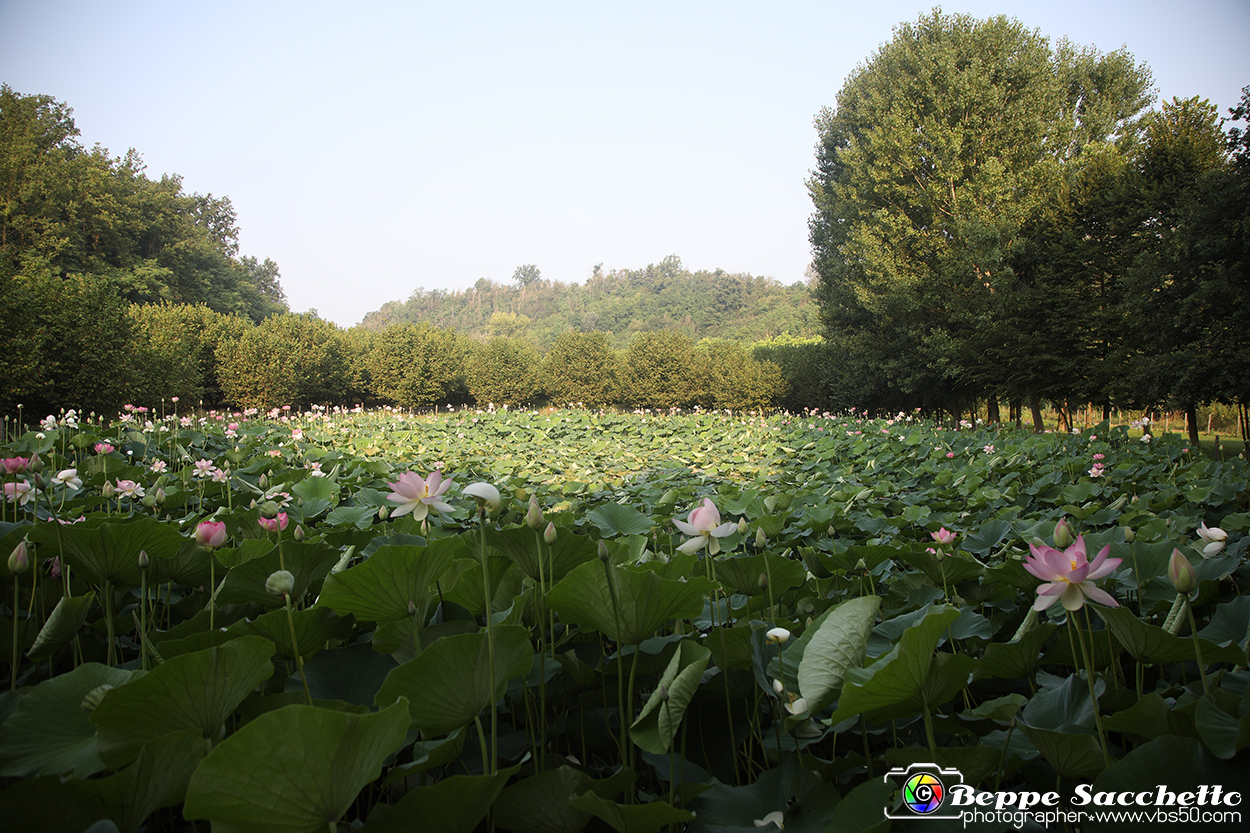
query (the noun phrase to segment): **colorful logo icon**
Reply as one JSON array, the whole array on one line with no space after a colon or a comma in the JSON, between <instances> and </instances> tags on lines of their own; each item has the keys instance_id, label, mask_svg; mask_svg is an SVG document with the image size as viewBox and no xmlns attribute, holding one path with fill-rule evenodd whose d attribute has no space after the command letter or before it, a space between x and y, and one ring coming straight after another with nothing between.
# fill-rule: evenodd
<instances>
[{"instance_id":1,"label":"colorful logo icon","mask_svg":"<svg viewBox=\"0 0 1250 833\"><path fill-rule=\"evenodd\" d=\"M903 788L903 803L916 814L927 815L937 811L941 806L946 791L942 781L930 772L918 772L910 776L905 782Z\"/></svg>"}]
</instances>

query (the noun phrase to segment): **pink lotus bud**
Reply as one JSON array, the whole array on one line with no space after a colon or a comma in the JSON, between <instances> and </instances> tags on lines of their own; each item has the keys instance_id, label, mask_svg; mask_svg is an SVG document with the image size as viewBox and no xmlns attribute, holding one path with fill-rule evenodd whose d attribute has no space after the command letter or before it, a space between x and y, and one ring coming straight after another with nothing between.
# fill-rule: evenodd
<instances>
[{"instance_id":1,"label":"pink lotus bud","mask_svg":"<svg viewBox=\"0 0 1250 833\"><path fill-rule=\"evenodd\" d=\"M937 531L931 533L931 537L938 543L942 545L950 545L955 541L957 534L942 527Z\"/></svg>"},{"instance_id":2,"label":"pink lotus bud","mask_svg":"<svg viewBox=\"0 0 1250 833\"><path fill-rule=\"evenodd\" d=\"M549 522L543 533L543 541L549 545L553 544L557 538L557 531L552 522Z\"/></svg>"},{"instance_id":3,"label":"pink lotus bud","mask_svg":"<svg viewBox=\"0 0 1250 833\"><path fill-rule=\"evenodd\" d=\"M144 550L141 550L138 557L138 566L141 571L146 571L150 565L150 561L149 557Z\"/></svg>"},{"instance_id":4,"label":"pink lotus bud","mask_svg":"<svg viewBox=\"0 0 1250 833\"><path fill-rule=\"evenodd\" d=\"M197 526L195 536L197 543L204 548L211 550L218 548L224 545L228 537L226 526L224 522L208 521L202 521Z\"/></svg>"},{"instance_id":5,"label":"pink lotus bud","mask_svg":"<svg viewBox=\"0 0 1250 833\"><path fill-rule=\"evenodd\" d=\"M1072 529L1065 518L1061 518L1056 524L1053 538L1055 547L1060 548L1067 548L1075 539Z\"/></svg>"},{"instance_id":6,"label":"pink lotus bud","mask_svg":"<svg viewBox=\"0 0 1250 833\"><path fill-rule=\"evenodd\" d=\"M297 525L293 533L293 537L296 542L302 542L305 538L305 532L302 525Z\"/></svg>"},{"instance_id":7,"label":"pink lotus bud","mask_svg":"<svg viewBox=\"0 0 1250 833\"><path fill-rule=\"evenodd\" d=\"M537 499L536 495L531 495L529 500L528 509L526 515L526 523L532 529L537 530L542 527L543 515L542 511Z\"/></svg>"},{"instance_id":8,"label":"pink lotus bud","mask_svg":"<svg viewBox=\"0 0 1250 833\"><path fill-rule=\"evenodd\" d=\"M29 567L29 558L26 540L22 539L9 556L7 565L10 572L14 574L23 574Z\"/></svg>"},{"instance_id":9,"label":"pink lotus bud","mask_svg":"<svg viewBox=\"0 0 1250 833\"><path fill-rule=\"evenodd\" d=\"M1197 587L1197 580L1196 571L1188 560L1178 549L1174 549L1169 564L1168 574L1169 580L1178 593L1189 594Z\"/></svg>"}]
</instances>

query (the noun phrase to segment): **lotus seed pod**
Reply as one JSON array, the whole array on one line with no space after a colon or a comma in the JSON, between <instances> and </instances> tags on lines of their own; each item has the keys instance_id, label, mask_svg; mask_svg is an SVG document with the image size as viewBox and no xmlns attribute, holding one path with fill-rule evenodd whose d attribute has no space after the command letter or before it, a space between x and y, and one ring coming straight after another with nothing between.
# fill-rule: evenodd
<instances>
[{"instance_id":1,"label":"lotus seed pod","mask_svg":"<svg viewBox=\"0 0 1250 833\"><path fill-rule=\"evenodd\" d=\"M269 500L261 504L259 512L262 518L271 519L276 518L279 513L280 509L276 502Z\"/></svg>"},{"instance_id":2,"label":"lotus seed pod","mask_svg":"<svg viewBox=\"0 0 1250 833\"><path fill-rule=\"evenodd\" d=\"M267 591L275 595L283 596L289 594L294 589L294 576L289 571L283 570L273 571L266 581L265 586Z\"/></svg>"}]
</instances>

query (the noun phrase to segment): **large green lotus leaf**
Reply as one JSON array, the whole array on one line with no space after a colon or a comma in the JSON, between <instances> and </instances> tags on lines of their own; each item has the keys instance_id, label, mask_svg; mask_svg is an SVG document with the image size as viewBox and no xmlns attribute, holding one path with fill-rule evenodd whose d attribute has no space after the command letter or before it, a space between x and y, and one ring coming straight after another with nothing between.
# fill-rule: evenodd
<instances>
[{"instance_id":1,"label":"large green lotus leaf","mask_svg":"<svg viewBox=\"0 0 1250 833\"><path fill-rule=\"evenodd\" d=\"M386 621L406 618L411 615L409 605L415 605L418 612L424 611L434 592L434 582L450 569L454 559L465 548L459 537L434 542L425 547L392 545L380 547L365 561L326 578L317 606L331 608L341 615L353 614L360 621Z\"/></svg>"},{"instance_id":2,"label":"large green lotus leaf","mask_svg":"<svg viewBox=\"0 0 1250 833\"><path fill-rule=\"evenodd\" d=\"M977 529L965 535L959 542L959 548L974 554L984 555L1003 541L1011 531L1011 522L1004 519L996 519L980 524Z\"/></svg>"},{"instance_id":3,"label":"large green lotus leaf","mask_svg":"<svg viewBox=\"0 0 1250 833\"><path fill-rule=\"evenodd\" d=\"M1068 777L1090 778L1102 771L1106 766L1099 741L1095 733L1095 719L1088 685L1083 677L1073 675L1064 679L1059 685L1039 691L1020 712L1017 725L1057 772ZM1105 688L1105 684L1099 681L1094 688L1100 697Z\"/></svg>"},{"instance_id":4,"label":"large green lotus leaf","mask_svg":"<svg viewBox=\"0 0 1250 833\"><path fill-rule=\"evenodd\" d=\"M929 609L919 622L906 629L893 649L867 668L857 667L846 671L837 709L832 717L832 724L863 713L877 713L900 707L923 694L927 689L931 672L936 667L934 652L949 626L960 614L960 610L947 606L937 606ZM942 682L949 682L955 675L947 674ZM930 700L930 706L940 705L938 701ZM947 655L951 657L971 658L961 655Z\"/></svg>"},{"instance_id":5,"label":"large green lotus leaf","mask_svg":"<svg viewBox=\"0 0 1250 833\"><path fill-rule=\"evenodd\" d=\"M100 757L115 769L134 759L144 744L156 737L187 728L198 728L205 739L215 737L225 721L254 688L273 674L274 643L258 636L242 636L222 645L174 657L161 664L144 676L109 692L91 715L91 721L98 728Z\"/></svg>"},{"instance_id":6,"label":"large green lotus leaf","mask_svg":"<svg viewBox=\"0 0 1250 833\"><path fill-rule=\"evenodd\" d=\"M237 546L233 548L222 548L214 551L214 555L220 564L232 568L268 554L276 548L275 542L267 538L246 538L239 541Z\"/></svg>"},{"instance_id":7,"label":"large green lotus leaf","mask_svg":"<svg viewBox=\"0 0 1250 833\"><path fill-rule=\"evenodd\" d=\"M231 568L217 596L217 605L225 605L255 603L269 608L283 606L282 598L267 591L264 584L272 573L282 568L282 562L295 579L292 599L301 599L310 589L315 592L321 581L338 562L341 554L336 550L320 542L307 541L303 542L283 541L281 556L277 547L266 554Z\"/></svg>"},{"instance_id":8,"label":"large green lotus leaf","mask_svg":"<svg viewBox=\"0 0 1250 833\"><path fill-rule=\"evenodd\" d=\"M454 578L454 583L450 588L441 582L443 600L453 602L468 610L475 616L482 616L484 611L482 572L480 559L476 557L471 559L457 558L451 572L446 575L448 579ZM492 613L510 606L513 598L520 592L523 576L510 559L504 556L488 555L487 559Z\"/></svg>"},{"instance_id":9,"label":"large green lotus leaf","mask_svg":"<svg viewBox=\"0 0 1250 833\"><path fill-rule=\"evenodd\" d=\"M692 802L690 809L696 816L690 827L691 833L712 833L719 830L756 830L755 822L776 811L785 812L785 830L789 833L822 833L836 828L830 827L830 819L840 802L837 790L814 773L804 770L796 757L788 756L780 765L763 773L751 784L739 787L716 783ZM881 821L883 804L877 806L877 819Z\"/></svg>"},{"instance_id":10,"label":"large green lotus leaf","mask_svg":"<svg viewBox=\"0 0 1250 833\"><path fill-rule=\"evenodd\" d=\"M798 689L812 713L817 713L831 703L842 686L846 672L862 664L867 645L880 605L880 596L868 596L855 598L839 604L824 617L819 627L805 633L806 645L797 669Z\"/></svg>"},{"instance_id":11,"label":"large green lotus leaf","mask_svg":"<svg viewBox=\"0 0 1250 833\"><path fill-rule=\"evenodd\" d=\"M606 503L587 513L586 519L597 527L605 538L619 535L647 535L655 525L653 520L630 506L614 503Z\"/></svg>"},{"instance_id":12,"label":"large green lotus leaf","mask_svg":"<svg viewBox=\"0 0 1250 833\"><path fill-rule=\"evenodd\" d=\"M472 833L485 816L509 780L520 769L521 763L493 774L475 776L457 775L446 778L432 785L413 789L394 805L379 804L375 806L364 829L369 833L426 833L433 830L442 833Z\"/></svg>"},{"instance_id":13,"label":"large green lotus leaf","mask_svg":"<svg viewBox=\"0 0 1250 833\"><path fill-rule=\"evenodd\" d=\"M1226 760L1233 758L1240 751L1250 745L1250 714L1234 716L1220 709L1212 700L1210 696L1204 696L1197 704L1195 712L1196 727L1200 737L1210 751L1219 758Z\"/></svg>"},{"instance_id":14,"label":"large green lotus leaf","mask_svg":"<svg viewBox=\"0 0 1250 833\"><path fill-rule=\"evenodd\" d=\"M678 728L697 690L711 654L710 650L693 641L683 640L669 662L638 718L630 727L630 734L635 744L647 751L658 754L668 752ZM667 691L668 699L664 700L663 691Z\"/></svg>"},{"instance_id":15,"label":"large green lotus leaf","mask_svg":"<svg viewBox=\"0 0 1250 833\"><path fill-rule=\"evenodd\" d=\"M924 550L902 551L898 557L906 564L922 571L932 584L937 587L952 587L958 583L979 577L985 573L986 567L971 557L957 554L941 554Z\"/></svg>"},{"instance_id":16,"label":"large green lotus leaf","mask_svg":"<svg viewBox=\"0 0 1250 833\"><path fill-rule=\"evenodd\" d=\"M801 562L773 553L762 553L757 555L718 558L715 563L716 580L730 593L737 593L751 596L767 594L771 585L774 598L778 598L788 590L802 586L806 579L807 570ZM772 584L761 582L761 577L768 579Z\"/></svg>"},{"instance_id":17,"label":"large green lotus leaf","mask_svg":"<svg viewBox=\"0 0 1250 833\"><path fill-rule=\"evenodd\" d=\"M670 620L693 618L702 612L705 599L715 587L710 580L698 576L687 581L667 580L648 570L630 571L595 561L585 563L574 569L547 594L547 605L555 610L565 624L577 624L585 630L596 630L621 644L639 644Z\"/></svg>"},{"instance_id":18,"label":"large green lotus leaf","mask_svg":"<svg viewBox=\"0 0 1250 833\"><path fill-rule=\"evenodd\" d=\"M1221 785L1224 797L1231 791L1242 791L1242 805L1230 808L1244 813L1244 785L1250 782L1250 767L1244 757L1230 761L1221 760L1205 749L1197 739L1165 736L1136 747L1097 776L1089 788L1092 794L1103 792L1136 794L1145 790L1154 797L1161 788L1174 796L1186 792L1197 795L1201 787ZM1131 824L1132 830L1170 833L1191 826L1179 822L1174 814L1179 808L1174 804L1161 813L1147 812ZM1203 831L1240 831L1245 829L1244 816L1237 817L1227 812L1229 806L1223 804L1224 818L1217 821L1207 818L1199 825ZM1124 821L1113 814L1101 819L1092 813L1087 816L1084 829L1093 833L1111 833L1125 830ZM1216 810L1210 803L1201 810Z\"/></svg>"},{"instance_id":19,"label":"large green lotus leaf","mask_svg":"<svg viewBox=\"0 0 1250 833\"><path fill-rule=\"evenodd\" d=\"M570 800L573 796L590 792L603 798L614 798L635 781L637 775L628 767L623 767L610 777L599 780L566 765L556 769L546 770L509 786L501 793L495 804L496 825L516 833L577 833L583 829L592 817L589 812L572 806Z\"/></svg>"},{"instance_id":20,"label":"large green lotus leaf","mask_svg":"<svg viewBox=\"0 0 1250 833\"><path fill-rule=\"evenodd\" d=\"M407 705L401 701L374 714L357 715L297 704L263 714L220 743L202 762L191 778L183 814L187 819L211 819L214 833L324 833L348 810L363 787L378 778L386 760L403 745L409 725Z\"/></svg>"},{"instance_id":21,"label":"large green lotus leaf","mask_svg":"<svg viewBox=\"0 0 1250 833\"><path fill-rule=\"evenodd\" d=\"M349 635L354 624L351 616L340 616L328 608L315 607L293 612L289 621L286 609L275 610L260 616L253 620L241 619L226 629L231 636L252 635L264 637L273 643L279 656L289 660L295 660L295 651L291 635L291 624L294 624L300 654L306 659L324 649L328 641L342 639Z\"/></svg>"},{"instance_id":22,"label":"large green lotus leaf","mask_svg":"<svg viewBox=\"0 0 1250 833\"><path fill-rule=\"evenodd\" d=\"M1242 595L1217 606L1209 624L1199 632L1199 637L1221 645L1233 644L1250 651L1250 645L1247 641L1250 630L1250 596Z\"/></svg>"},{"instance_id":23,"label":"large green lotus leaf","mask_svg":"<svg viewBox=\"0 0 1250 833\"><path fill-rule=\"evenodd\" d=\"M401 698L407 698L412 724L430 736L448 733L467 724L502 697L511 678L529 672L532 662L533 650L528 629L520 626L508 625L493 627L495 688L490 687L491 658L487 631L445 637L436 641L413 660L392 670L379 690L376 701L380 707Z\"/></svg>"},{"instance_id":24,"label":"large green lotus leaf","mask_svg":"<svg viewBox=\"0 0 1250 833\"><path fill-rule=\"evenodd\" d=\"M1159 627L1143 622L1126 607L1106 608L1095 605L1094 609L1126 651L1138 662L1165 664L1196 660L1194 638L1176 636ZM1246 653L1234 643L1222 646L1200 638L1202 658L1205 663L1226 662L1236 665L1246 663Z\"/></svg>"},{"instance_id":25,"label":"large green lotus leaf","mask_svg":"<svg viewBox=\"0 0 1250 833\"><path fill-rule=\"evenodd\" d=\"M60 546L66 563L100 583L108 581L118 588L131 588L140 586L141 574L138 564L138 554L143 550L153 561L174 557L187 540L170 524L162 523L151 517L138 515L114 522L106 522L93 526L84 523L63 525L60 529ZM39 524L30 533L31 539L48 547L48 552L56 552L58 545L57 530L51 528L53 524Z\"/></svg>"},{"instance_id":26,"label":"large green lotus leaf","mask_svg":"<svg viewBox=\"0 0 1250 833\"><path fill-rule=\"evenodd\" d=\"M603 798L591 791L569 799L570 807L590 813L608 823L613 829L622 833L654 833L669 826L686 822L694 818L689 811L677 808L665 801L657 800L642 805L621 805Z\"/></svg>"},{"instance_id":27,"label":"large green lotus leaf","mask_svg":"<svg viewBox=\"0 0 1250 833\"><path fill-rule=\"evenodd\" d=\"M1118 732L1132 737L1137 741L1151 740L1162 735L1199 737L1193 715L1181 710L1173 710L1162 696L1156 692L1148 692L1130 707L1102 719L1104 729L1109 732Z\"/></svg>"},{"instance_id":28,"label":"large green lotus leaf","mask_svg":"<svg viewBox=\"0 0 1250 833\"><path fill-rule=\"evenodd\" d=\"M959 769L965 783L973 784L982 782L995 775L1001 762L1002 750L988 745L938 747L934 752L923 746L910 746L887 749L883 755L892 768L905 769L913 763L929 763L945 768Z\"/></svg>"},{"instance_id":29,"label":"large green lotus leaf","mask_svg":"<svg viewBox=\"0 0 1250 833\"><path fill-rule=\"evenodd\" d=\"M173 582L188 588L206 587L211 583L210 562L211 555L198 545L193 538L186 538L174 555L153 564L156 569L155 577L149 575L149 584ZM215 572L219 581L226 574L220 561Z\"/></svg>"},{"instance_id":30,"label":"large green lotus leaf","mask_svg":"<svg viewBox=\"0 0 1250 833\"><path fill-rule=\"evenodd\" d=\"M328 477L309 477L292 486L291 491L302 503L291 508L292 513L299 516L298 520L307 521L336 505L340 490L339 483Z\"/></svg>"},{"instance_id":31,"label":"large green lotus leaf","mask_svg":"<svg viewBox=\"0 0 1250 833\"><path fill-rule=\"evenodd\" d=\"M27 653L28 658L39 661L47 658L58 650L71 642L78 633L96 596L92 591L82 596L72 597L63 597L59 600Z\"/></svg>"},{"instance_id":32,"label":"large green lotus leaf","mask_svg":"<svg viewBox=\"0 0 1250 833\"><path fill-rule=\"evenodd\" d=\"M387 675L396 667L396 661L389 655L378 653L367 642L321 652L305 663L304 671L312 696L319 700L339 700L358 705L372 707L378 692Z\"/></svg>"},{"instance_id":33,"label":"large green lotus leaf","mask_svg":"<svg viewBox=\"0 0 1250 833\"><path fill-rule=\"evenodd\" d=\"M106 768L97 750L97 732L82 704L85 694L102 685L123 686L144 673L113 668L96 663L87 663L39 684L26 694L0 728L0 775L28 778L40 774L70 774L85 778Z\"/></svg>"},{"instance_id":34,"label":"large green lotus leaf","mask_svg":"<svg viewBox=\"0 0 1250 833\"><path fill-rule=\"evenodd\" d=\"M1017 679L1031 677L1041 660L1042 646L1058 626L1052 623L1045 623L1025 633L1018 642L994 643L987 645L975 674L977 679Z\"/></svg>"},{"instance_id":35,"label":"large green lotus leaf","mask_svg":"<svg viewBox=\"0 0 1250 833\"><path fill-rule=\"evenodd\" d=\"M723 671L732 668L750 670L753 662L752 639L753 630L749 627L739 627L717 626L709 633L705 641L712 654L712 662Z\"/></svg>"},{"instance_id":36,"label":"large green lotus leaf","mask_svg":"<svg viewBox=\"0 0 1250 833\"><path fill-rule=\"evenodd\" d=\"M208 744L196 729L188 729L155 738L143 747L135 761L123 770L107 778L85 782L84 788L99 797L109 809L109 816L121 831L135 831L155 810L182 802L192 774L208 751Z\"/></svg>"},{"instance_id":37,"label":"large green lotus leaf","mask_svg":"<svg viewBox=\"0 0 1250 833\"><path fill-rule=\"evenodd\" d=\"M559 529L555 541L550 545L542 544L543 557L547 559L543 568L543 578L549 583L557 581L578 565L594 559L597 555L597 542L588 535L578 535L567 529ZM514 562L525 575L535 581L539 580L538 552L534 530L524 527L515 527L503 530L488 529L487 534L488 547L501 552Z\"/></svg>"}]
</instances>

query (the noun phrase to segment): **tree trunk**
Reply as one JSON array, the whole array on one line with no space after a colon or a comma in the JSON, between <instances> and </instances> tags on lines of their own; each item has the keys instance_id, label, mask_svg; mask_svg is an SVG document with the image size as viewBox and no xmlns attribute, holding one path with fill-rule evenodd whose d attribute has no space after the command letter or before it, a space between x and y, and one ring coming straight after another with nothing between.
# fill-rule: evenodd
<instances>
[{"instance_id":1,"label":"tree trunk","mask_svg":"<svg viewBox=\"0 0 1250 833\"><path fill-rule=\"evenodd\" d=\"M1196 449L1200 443L1196 409L1196 405L1192 404L1185 404L1184 409L1187 430L1190 443Z\"/></svg>"},{"instance_id":2,"label":"tree trunk","mask_svg":"<svg viewBox=\"0 0 1250 833\"><path fill-rule=\"evenodd\" d=\"M1029 392L1028 397L1028 402L1031 410L1034 432L1039 433L1044 430L1042 413L1039 398L1035 392Z\"/></svg>"},{"instance_id":3,"label":"tree trunk","mask_svg":"<svg viewBox=\"0 0 1250 833\"><path fill-rule=\"evenodd\" d=\"M996 424L1000 422L1000 412L997 397L991 394L987 400L987 416L989 424Z\"/></svg>"}]
</instances>

